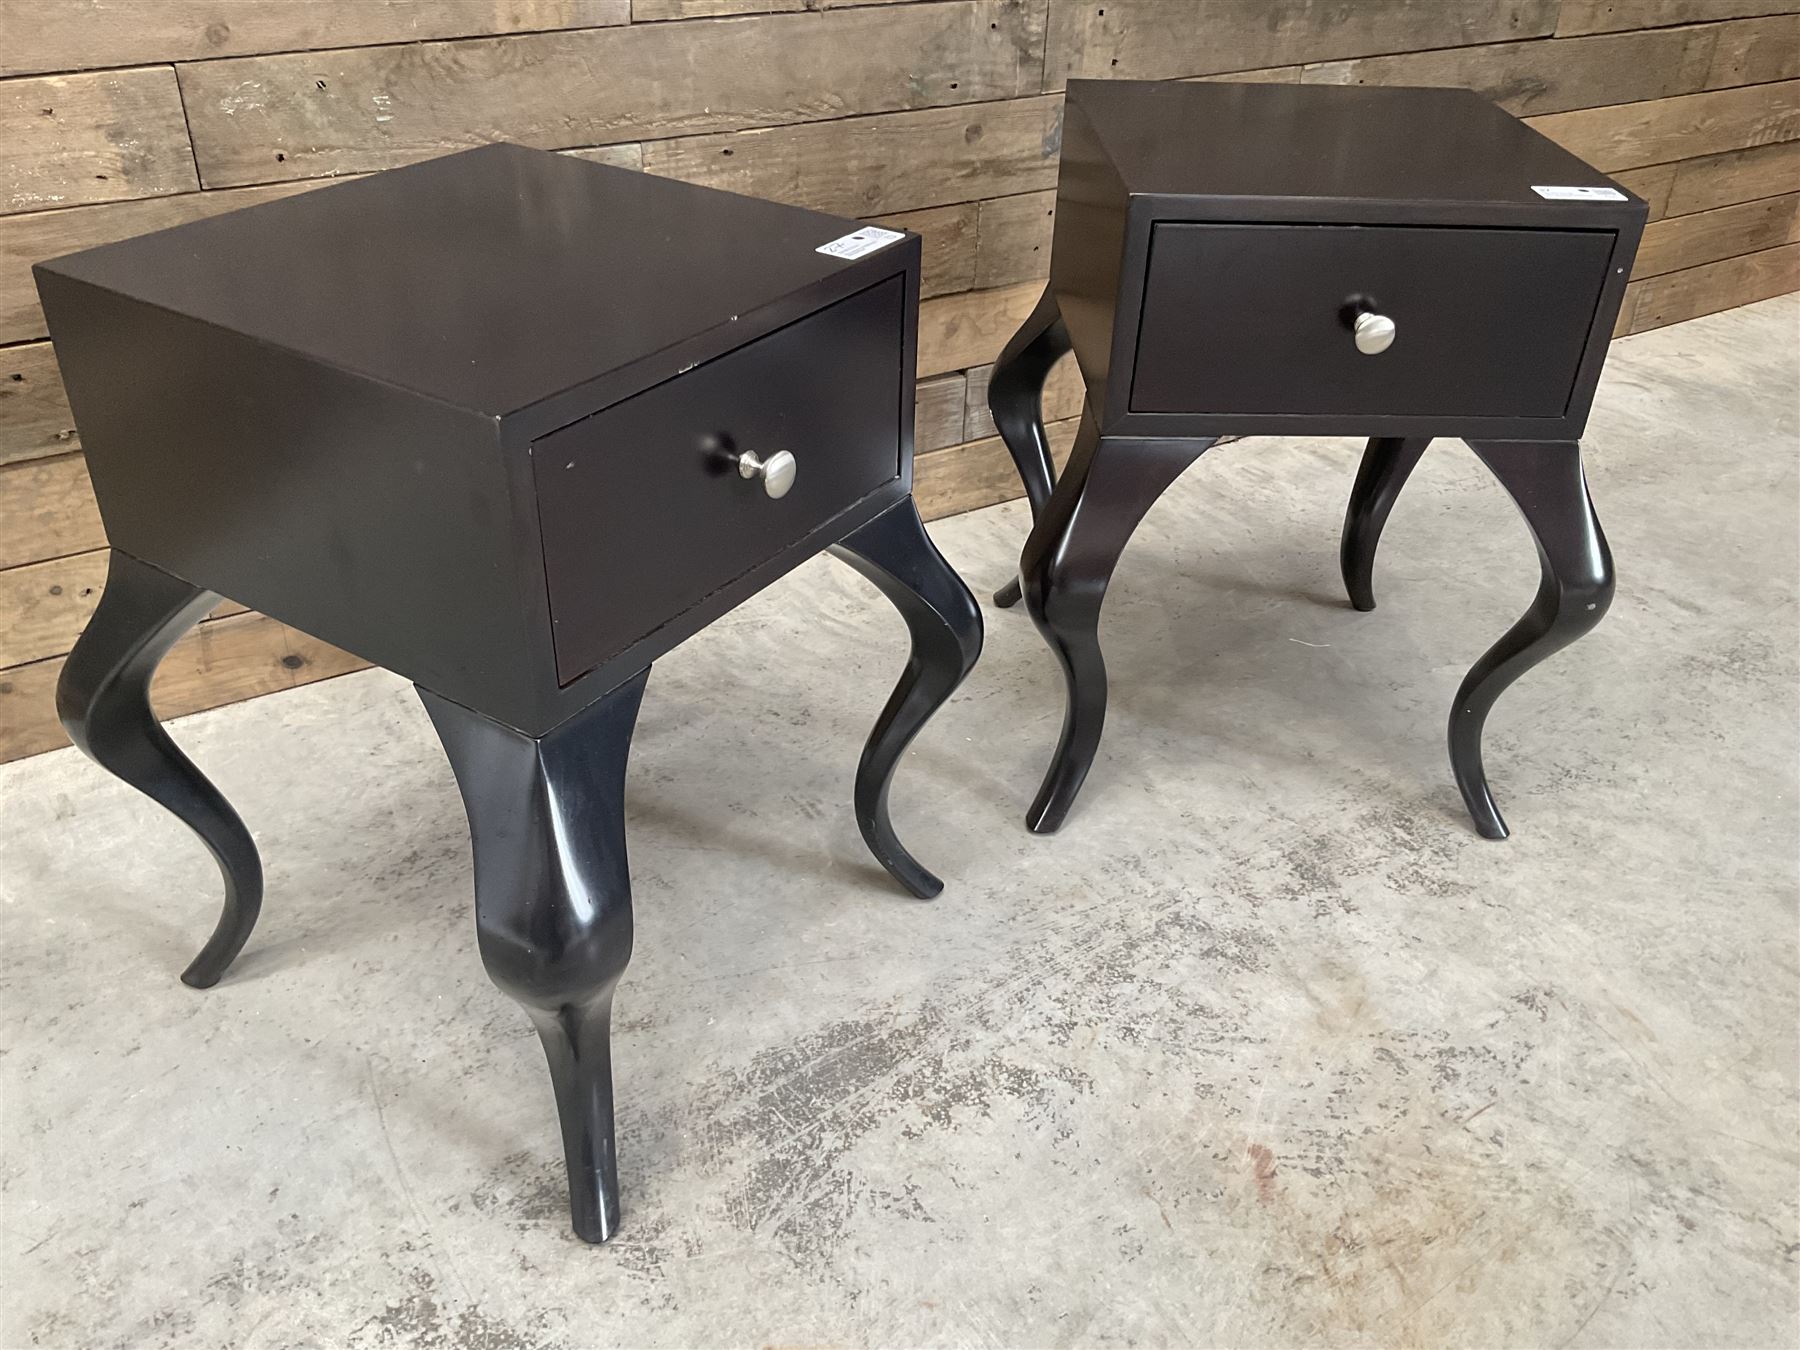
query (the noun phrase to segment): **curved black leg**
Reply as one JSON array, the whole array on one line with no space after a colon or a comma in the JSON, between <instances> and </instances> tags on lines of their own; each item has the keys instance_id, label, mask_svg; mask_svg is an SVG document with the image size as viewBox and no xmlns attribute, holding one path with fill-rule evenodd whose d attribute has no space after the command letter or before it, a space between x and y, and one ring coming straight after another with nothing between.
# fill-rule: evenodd
<instances>
[{"instance_id":1,"label":"curved black leg","mask_svg":"<svg viewBox=\"0 0 1800 1350\"><path fill-rule=\"evenodd\" d=\"M251 837L236 812L168 737L151 708L148 689L157 667L174 643L216 604L218 597L114 549L110 554L107 581L97 609L66 660L56 690L58 715L72 742L91 759L171 812L202 840L221 869L225 891L222 913L212 936L180 978L196 989L214 985L248 940L260 912L263 884L260 860Z\"/></svg>"},{"instance_id":2,"label":"curved black leg","mask_svg":"<svg viewBox=\"0 0 1800 1350\"><path fill-rule=\"evenodd\" d=\"M1048 770L1026 820L1033 832L1051 833L1060 827L1092 764L1104 724L1108 685L1097 629L1105 593L1119 556L1147 510L1176 478L1215 442L1212 437L1173 440L1101 439L1090 413L1085 412L1069 464L1027 543L1020 563L1027 609L1064 670L1067 698L1062 732Z\"/></svg>"},{"instance_id":3,"label":"curved black leg","mask_svg":"<svg viewBox=\"0 0 1800 1350\"><path fill-rule=\"evenodd\" d=\"M929 899L942 891L942 881L921 866L898 841L889 816L888 795L892 776L906 746L967 675L982 651L983 625L976 600L928 537L910 496L849 535L831 551L874 583L902 614L911 636L911 653L905 670L871 732L858 768L854 796L856 816L863 838L877 859L910 893Z\"/></svg>"},{"instance_id":4,"label":"curved black leg","mask_svg":"<svg viewBox=\"0 0 1800 1350\"><path fill-rule=\"evenodd\" d=\"M478 943L486 969L496 985L523 1006L539 1034L550 1068L564 1143L574 1231L587 1242L604 1242L618 1230L620 1218L610 1054L610 1014L614 990L629 961L633 932L622 798L629 748L648 668L542 737L535 739L422 689L418 691L446 750L467 810L473 847Z\"/></svg>"},{"instance_id":5,"label":"curved black leg","mask_svg":"<svg viewBox=\"0 0 1800 1350\"><path fill-rule=\"evenodd\" d=\"M1509 833L1490 793L1482 763L1481 739L1485 718L1502 692L1529 669L1593 629L1608 609L1615 589L1612 559L1588 492L1577 442L1469 442L1471 449L1487 464L1518 505L1535 539L1542 569L1540 587L1529 609L1466 675L1450 715L1448 737L1452 767L1463 798L1481 836L1503 839Z\"/></svg>"},{"instance_id":6,"label":"curved black leg","mask_svg":"<svg viewBox=\"0 0 1800 1350\"><path fill-rule=\"evenodd\" d=\"M1034 310L1009 342L993 367L987 393L989 409L997 430L1012 457L1023 482L1034 520L1040 517L1049 500L1056 475L1042 415L1042 392L1051 369L1072 347L1052 290L1047 286ZM1020 584L1017 576L993 595L995 605L1008 608L1020 599Z\"/></svg>"},{"instance_id":7,"label":"curved black leg","mask_svg":"<svg viewBox=\"0 0 1800 1350\"><path fill-rule=\"evenodd\" d=\"M1340 546L1341 571L1351 603L1359 611L1372 611L1375 607L1371 576L1379 538L1397 497L1430 442L1430 437L1377 438L1369 440L1355 478L1346 514Z\"/></svg>"}]
</instances>

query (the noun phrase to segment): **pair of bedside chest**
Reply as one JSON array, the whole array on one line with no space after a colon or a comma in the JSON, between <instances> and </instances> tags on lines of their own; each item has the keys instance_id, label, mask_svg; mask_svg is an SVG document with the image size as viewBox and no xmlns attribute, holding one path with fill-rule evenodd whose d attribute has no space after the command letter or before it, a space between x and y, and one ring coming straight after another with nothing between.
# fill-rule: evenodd
<instances>
[{"instance_id":1,"label":"pair of bedside chest","mask_svg":"<svg viewBox=\"0 0 1800 1350\"><path fill-rule=\"evenodd\" d=\"M446 750L470 819L480 953L493 980L524 1007L545 1047L562 1127L575 1232L602 1242L619 1226L608 1021L633 938L622 796L633 725L652 661L809 557L828 549L870 578L903 615L912 652L856 769L853 808L870 850L914 896L941 888L895 837L885 799L903 750L974 665L984 636L978 605L926 536L910 494L920 242L914 236L500 144L40 264L37 277L112 548L107 589L63 671L58 711L78 747L190 825L218 860L227 893L218 928L183 979L211 985L249 938L262 899L260 861L245 825L158 725L147 692L158 660L223 594L412 679ZM1029 825L1057 828L1093 762L1107 685L1096 628L1108 580L1131 529L1175 477L1224 433L1368 435L1342 544L1352 602L1368 609L1375 542L1396 494L1432 436L1464 436L1513 494L1538 540L1545 580L1529 612L1472 671L1451 714L1451 762L1482 833L1504 833L1480 769L1481 721L1507 683L1600 619L1613 581L1576 448L1645 211L1642 203L1476 97L1461 92L1075 82L1069 88L1050 284L995 368L989 400L1036 517L1021 560L1022 597L1068 679L1065 729ZM1087 388L1080 435L1068 466L1056 477L1038 405L1047 370L1072 350Z\"/></svg>"}]
</instances>

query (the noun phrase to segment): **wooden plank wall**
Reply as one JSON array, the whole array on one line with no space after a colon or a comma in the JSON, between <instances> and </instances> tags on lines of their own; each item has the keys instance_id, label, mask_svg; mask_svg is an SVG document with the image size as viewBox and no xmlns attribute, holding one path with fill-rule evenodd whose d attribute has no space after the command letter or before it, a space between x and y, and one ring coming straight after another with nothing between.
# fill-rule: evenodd
<instances>
[{"instance_id":1,"label":"wooden plank wall","mask_svg":"<svg viewBox=\"0 0 1800 1350\"><path fill-rule=\"evenodd\" d=\"M918 397L919 495L931 517L1015 497L1018 488L984 411L987 366L1033 301L1046 270L1063 84L1071 76L1469 85L1643 193L1654 210L1619 329L1633 333L1800 287L1800 0L675 0L0 0L0 761L62 744L50 699L61 661L91 611L104 575L104 537L28 270L39 259L499 138L919 230L926 241ZM265 617L225 607L176 649L156 687L160 710L172 715L340 673L358 663ZM1065 371L1053 383L1049 416L1065 449L1079 395Z\"/></svg>"}]
</instances>

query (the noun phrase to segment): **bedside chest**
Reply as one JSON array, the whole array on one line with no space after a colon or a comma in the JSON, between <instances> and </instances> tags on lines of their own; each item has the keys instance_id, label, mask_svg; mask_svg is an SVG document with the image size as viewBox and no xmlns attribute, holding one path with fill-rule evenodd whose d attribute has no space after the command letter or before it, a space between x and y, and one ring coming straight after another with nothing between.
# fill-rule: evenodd
<instances>
[{"instance_id":1,"label":"bedside chest","mask_svg":"<svg viewBox=\"0 0 1800 1350\"><path fill-rule=\"evenodd\" d=\"M107 587L60 680L58 713L79 748L189 824L219 861L227 897L216 933L182 978L211 985L249 938L263 891L258 853L238 816L157 725L146 692L158 660L223 594L415 681L448 755L470 817L479 947L490 976L530 1015L547 1054L561 1120L576 1233L603 1242L619 1224L608 1035L612 994L629 958L633 933L622 804L628 746L651 662L806 559L828 548L869 578L903 614L913 653L863 752L853 791L858 826L878 860L915 896L941 889L894 836L887 787L904 748L975 663L983 633L975 601L927 539L910 495L919 243L917 237L534 150L497 144L40 264L38 283L112 548Z\"/></svg>"},{"instance_id":2,"label":"bedside chest","mask_svg":"<svg viewBox=\"0 0 1800 1350\"><path fill-rule=\"evenodd\" d=\"M1480 833L1498 839L1507 833L1482 772L1481 727L1497 696L1526 670L1597 625L1613 595L1612 562L1587 492L1578 446L1647 211L1644 202L1475 94L1459 90L1072 80L1068 86L1050 281L1038 306L998 359L989 387L990 410L1022 476L1035 521L1016 582L995 597L1004 606L1020 597L1064 670L1068 701L1060 740L1027 822L1037 832L1059 828L1094 760L1105 716L1106 672L1096 631L1107 584L1132 530L1161 493L1220 436L1264 433L1370 437L1349 503L1340 556L1354 607L1372 610L1371 572L1378 536L1399 491L1433 436L1463 438L1514 498L1537 542L1544 577L1528 613L1469 671L1450 714L1449 747L1455 777ZM1050 367L1072 348L1087 392L1077 442L1058 480L1041 420L1041 394Z\"/></svg>"}]
</instances>

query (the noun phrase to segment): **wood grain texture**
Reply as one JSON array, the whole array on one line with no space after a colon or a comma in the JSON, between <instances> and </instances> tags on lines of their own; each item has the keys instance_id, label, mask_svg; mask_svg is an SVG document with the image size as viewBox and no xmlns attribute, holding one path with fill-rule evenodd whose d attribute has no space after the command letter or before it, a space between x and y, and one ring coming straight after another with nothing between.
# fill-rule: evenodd
<instances>
[{"instance_id":1,"label":"wood grain texture","mask_svg":"<svg viewBox=\"0 0 1800 1350\"><path fill-rule=\"evenodd\" d=\"M629 15L629 0L351 0L336 4L313 0L54 0L0 0L0 75L47 71L64 71L379 43L389 43L625 23Z\"/></svg>"},{"instance_id":2,"label":"wood grain texture","mask_svg":"<svg viewBox=\"0 0 1800 1350\"><path fill-rule=\"evenodd\" d=\"M967 380L962 372L920 380L916 387L915 412L915 455L962 443L966 438L964 420Z\"/></svg>"},{"instance_id":3,"label":"wood grain texture","mask_svg":"<svg viewBox=\"0 0 1800 1350\"><path fill-rule=\"evenodd\" d=\"M883 5L842 11L713 20L683 25L655 24L205 62L179 67L196 157L208 188L388 167L498 139L561 148L788 124L865 113L997 100L1036 92L1042 68L1042 6L1029 0L949 0L943 3Z\"/></svg>"},{"instance_id":4,"label":"wood grain texture","mask_svg":"<svg viewBox=\"0 0 1800 1350\"><path fill-rule=\"evenodd\" d=\"M1800 242L1699 266L1633 283L1637 291L1630 332L1641 332L1800 289Z\"/></svg>"},{"instance_id":5,"label":"wood grain texture","mask_svg":"<svg viewBox=\"0 0 1800 1350\"><path fill-rule=\"evenodd\" d=\"M1657 27L1780 13L1794 8L1790 0L1562 0L1555 33L1560 36Z\"/></svg>"},{"instance_id":6,"label":"wood grain texture","mask_svg":"<svg viewBox=\"0 0 1800 1350\"><path fill-rule=\"evenodd\" d=\"M0 569L103 547L106 540L83 457L77 453L48 459L31 461L0 467Z\"/></svg>"},{"instance_id":7,"label":"wood grain texture","mask_svg":"<svg viewBox=\"0 0 1800 1350\"><path fill-rule=\"evenodd\" d=\"M638 23L677 19L767 13L829 10L855 5L903 3L908 0L631 0L632 21Z\"/></svg>"},{"instance_id":8,"label":"wood grain texture","mask_svg":"<svg viewBox=\"0 0 1800 1350\"><path fill-rule=\"evenodd\" d=\"M1539 131L1603 171L1670 162L1723 151L1800 138L1800 80L1693 94L1651 101L1547 115L1526 120Z\"/></svg>"},{"instance_id":9,"label":"wood grain texture","mask_svg":"<svg viewBox=\"0 0 1800 1350\"><path fill-rule=\"evenodd\" d=\"M922 240L921 299L966 290L974 283L977 239L977 204L965 204L870 218L872 222L892 229L909 229L920 235Z\"/></svg>"},{"instance_id":10,"label":"wood grain texture","mask_svg":"<svg viewBox=\"0 0 1800 1350\"><path fill-rule=\"evenodd\" d=\"M1652 221L1659 219L1666 213L1678 167L1672 163L1616 172L1612 176L1616 182L1644 199L1649 207L1648 219Z\"/></svg>"},{"instance_id":11,"label":"wood grain texture","mask_svg":"<svg viewBox=\"0 0 1800 1350\"><path fill-rule=\"evenodd\" d=\"M1712 89L1800 78L1800 16L1788 14L1764 19L1725 24L1717 27L1714 51L1705 86Z\"/></svg>"},{"instance_id":12,"label":"wood grain texture","mask_svg":"<svg viewBox=\"0 0 1800 1350\"><path fill-rule=\"evenodd\" d=\"M187 138L174 70L167 66L0 81L0 214L36 210L197 190L199 186Z\"/></svg>"},{"instance_id":13,"label":"wood grain texture","mask_svg":"<svg viewBox=\"0 0 1800 1350\"><path fill-rule=\"evenodd\" d=\"M51 346L47 341L0 349L0 465L76 449L80 443Z\"/></svg>"},{"instance_id":14,"label":"wood grain texture","mask_svg":"<svg viewBox=\"0 0 1800 1350\"><path fill-rule=\"evenodd\" d=\"M1306 66L1301 76L1305 84L1454 86L1474 89L1516 115L1543 114L1596 106L1650 100L1704 89L1713 58L1716 34L1712 28L1682 28L1553 41L1491 44L1393 56L1380 56Z\"/></svg>"},{"instance_id":15,"label":"wood grain texture","mask_svg":"<svg viewBox=\"0 0 1800 1350\"><path fill-rule=\"evenodd\" d=\"M934 520L1018 498L1023 495L1016 468L1000 437L995 436L918 457L915 468L914 493L924 519ZM1071 419L1046 425L1055 462L1059 468L1066 462L1080 419Z\"/></svg>"},{"instance_id":16,"label":"wood grain texture","mask_svg":"<svg viewBox=\"0 0 1800 1350\"><path fill-rule=\"evenodd\" d=\"M179 641L164 660L152 685L152 702L160 718L171 718L365 668L365 664L339 650L259 614L247 613L202 623ZM55 714L54 692L63 664L62 656L0 671L0 763L68 744Z\"/></svg>"},{"instance_id":17,"label":"wood grain texture","mask_svg":"<svg viewBox=\"0 0 1800 1350\"><path fill-rule=\"evenodd\" d=\"M1054 190L988 200L980 203L975 286L983 290L1029 281L1040 281L1048 276L1055 208Z\"/></svg>"},{"instance_id":18,"label":"wood grain texture","mask_svg":"<svg viewBox=\"0 0 1800 1350\"><path fill-rule=\"evenodd\" d=\"M644 168L654 174L839 214L867 216L1054 187L1060 150L1061 99L1033 97L1006 102L906 112L654 142L644 146Z\"/></svg>"},{"instance_id":19,"label":"wood grain texture","mask_svg":"<svg viewBox=\"0 0 1800 1350\"><path fill-rule=\"evenodd\" d=\"M972 291L922 302L920 309L918 341L918 374L921 378L950 371L963 370L993 359L1031 310L1042 291L1041 283L1027 283L990 291Z\"/></svg>"},{"instance_id":20,"label":"wood grain texture","mask_svg":"<svg viewBox=\"0 0 1800 1350\"><path fill-rule=\"evenodd\" d=\"M7 615L8 625L0 630L0 669L68 654L96 607L107 574L108 550L101 549L0 571L0 614ZM244 612L244 606L222 599L208 619Z\"/></svg>"},{"instance_id":21,"label":"wood grain texture","mask_svg":"<svg viewBox=\"0 0 1800 1350\"><path fill-rule=\"evenodd\" d=\"M1673 180L1668 195L1667 212L1672 215L1694 212L1791 191L1800 180L1800 139L1702 157L1671 166Z\"/></svg>"},{"instance_id":22,"label":"wood grain texture","mask_svg":"<svg viewBox=\"0 0 1800 1350\"><path fill-rule=\"evenodd\" d=\"M1800 193L1793 194L1662 219L1646 227L1632 275L1636 280L1800 241Z\"/></svg>"},{"instance_id":23,"label":"wood grain texture","mask_svg":"<svg viewBox=\"0 0 1800 1350\"><path fill-rule=\"evenodd\" d=\"M47 333L30 270L33 264L46 259L326 186L329 179L228 192L193 193L14 216L0 217L0 344L43 337Z\"/></svg>"},{"instance_id":24,"label":"wood grain texture","mask_svg":"<svg viewBox=\"0 0 1800 1350\"><path fill-rule=\"evenodd\" d=\"M1351 5L1335 0L1209 0L1203 5L1174 0L1050 0L1044 88L1061 89L1068 78L1177 78L1387 53L1524 39L1553 31L1558 0L1359 0Z\"/></svg>"}]
</instances>

